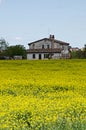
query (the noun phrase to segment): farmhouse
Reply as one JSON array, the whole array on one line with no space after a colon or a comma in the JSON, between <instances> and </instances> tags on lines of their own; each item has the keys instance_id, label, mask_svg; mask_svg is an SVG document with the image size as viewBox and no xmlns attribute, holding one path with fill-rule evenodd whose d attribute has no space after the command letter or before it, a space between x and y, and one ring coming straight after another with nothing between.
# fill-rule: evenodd
<instances>
[{"instance_id":1,"label":"farmhouse","mask_svg":"<svg viewBox=\"0 0 86 130\"><path fill-rule=\"evenodd\" d=\"M28 60L35 59L57 59L66 58L70 58L69 45L69 43L63 41L57 40L55 39L54 35L50 35L49 38L45 38L32 42L27 45L29 45L29 49L27 51L27 58Z\"/></svg>"}]
</instances>

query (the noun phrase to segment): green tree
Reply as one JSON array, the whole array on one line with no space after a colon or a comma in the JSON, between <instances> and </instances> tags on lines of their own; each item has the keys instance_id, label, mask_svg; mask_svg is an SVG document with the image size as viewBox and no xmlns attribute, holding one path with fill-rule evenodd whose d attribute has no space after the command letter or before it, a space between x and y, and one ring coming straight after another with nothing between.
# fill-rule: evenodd
<instances>
[{"instance_id":1,"label":"green tree","mask_svg":"<svg viewBox=\"0 0 86 130\"><path fill-rule=\"evenodd\" d=\"M78 59L82 59L86 58L86 45L85 43L84 48L83 50L73 51L71 53L72 58Z\"/></svg>"},{"instance_id":2,"label":"green tree","mask_svg":"<svg viewBox=\"0 0 86 130\"><path fill-rule=\"evenodd\" d=\"M86 43L84 46L84 52L83 53L85 59L86 57Z\"/></svg>"},{"instance_id":3,"label":"green tree","mask_svg":"<svg viewBox=\"0 0 86 130\"><path fill-rule=\"evenodd\" d=\"M8 41L7 43L6 40L2 38L0 40L0 52L1 52L7 49L8 45Z\"/></svg>"},{"instance_id":4,"label":"green tree","mask_svg":"<svg viewBox=\"0 0 86 130\"><path fill-rule=\"evenodd\" d=\"M23 59L26 58L26 50L24 46L22 45L16 45L14 46L10 46L8 47L6 52L7 56L14 58L14 56L22 56Z\"/></svg>"},{"instance_id":5,"label":"green tree","mask_svg":"<svg viewBox=\"0 0 86 130\"><path fill-rule=\"evenodd\" d=\"M86 51L86 43L84 46L84 51Z\"/></svg>"},{"instance_id":6,"label":"green tree","mask_svg":"<svg viewBox=\"0 0 86 130\"><path fill-rule=\"evenodd\" d=\"M0 40L0 59L4 59L4 58L6 55L6 51L8 46L8 42L6 42L6 40L2 38Z\"/></svg>"}]
</instances>

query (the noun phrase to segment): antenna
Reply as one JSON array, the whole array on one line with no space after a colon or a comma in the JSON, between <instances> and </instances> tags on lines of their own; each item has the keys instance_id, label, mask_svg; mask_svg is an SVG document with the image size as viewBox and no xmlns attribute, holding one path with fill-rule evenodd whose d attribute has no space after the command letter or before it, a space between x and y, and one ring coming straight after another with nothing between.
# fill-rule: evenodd
<instances>
[{"instance_id":1,"label":"antenna","mask_svg":"<svg viewBox=\"0 0 86 130\"><path fill-rule=\"evenodd\" d=\"M51 33L51 30L52 29L48 28L48 38Z\"/></svg>"}]
</instances>

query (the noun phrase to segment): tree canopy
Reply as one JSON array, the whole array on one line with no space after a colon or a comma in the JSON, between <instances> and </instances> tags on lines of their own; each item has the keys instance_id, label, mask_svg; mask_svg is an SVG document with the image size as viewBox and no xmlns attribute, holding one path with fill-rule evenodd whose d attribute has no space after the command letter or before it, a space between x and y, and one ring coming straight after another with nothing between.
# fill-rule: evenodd
<instances>
[{"instance_id":1,"label":"tree canopy","mask_svg":"<svg viewBox=\"0 0 86 130\"><path fill-rule=\"evenodd\" d=\"M85 59L86 57L86 46L85 44L83 50L73 51L71 52L72 58L83 59Z\"/></svg>"},{"instance_id":2,"label":"tree canopy","mask_svg":"<svg viewBox=\"0 0 86 130\"><path fill-rule=\"evenodd\" d=\"M26 58L26 50L24 46L22 45L17 45L13 46L10 46L8 47L6 52L7 56L14 58L12 57L16 56L22 56L22 58Z\"/></svg>"},{"instance_id":3,"label":"tree canopy","mask_svg":"<svg viewBox=\"0 0 86 130\"><path fill-rule=\"evenodd\" d=\"M7 49L8 45L8 41L7 43L6 40L2 38L0 40L0 52L1 52Z\"/></svg>"}]
</instances>

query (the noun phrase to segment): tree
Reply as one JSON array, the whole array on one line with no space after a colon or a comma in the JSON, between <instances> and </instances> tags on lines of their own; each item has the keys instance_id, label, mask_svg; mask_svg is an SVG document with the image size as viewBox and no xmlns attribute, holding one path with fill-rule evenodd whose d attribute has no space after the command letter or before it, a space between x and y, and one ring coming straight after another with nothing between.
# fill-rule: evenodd
<instances>
[{"instance_id":1,"label":"tree","mask_svg":"<svg viewBox=\"0 0 86 130\"><path fill-rule=\"evenodd\" d=\"M83 51L84 58L86 58L86 43L84 46L84 51L83 49L84 53Z\"/></svg>"},{"instance_id":2,"label":"tree","mask_svg":"<svg viewBox=\"0 0 86 130\"><path fill-rule=\"evenodd\" d=\"M86 58L86 45L84 45L84 49L83 50L73 51L71 53L72 58L78 59L82 59Z\"/></svg>"},{"instance_id":3,"label":"tree","mask_svg":"<svg viewBox=\"0 0 86 130\"><path fill-rule=\"evenodd\" d=\"M22 45L16 45L14 46L10 46L8 47L6 52L7 56L14 58L14 56L22 56L22 58L26 58L26 50L24 46Z\"/></svg>"},{"instance_id":4,"label":"tree","mask_svg":"<svg viewBox=\"0 0 86 130\"><path fill-rule=\"evenodd\" d=\"M0 60L3 59L5 59L7 47L8 47L8 42L6 42L6 40L2 38L0 40Z\"/></svg>"},{"instance_id":5,"label":"tree","mask_svg":"<svg viewBox=\"0 0 86 130\"><path fill-rule=\"evenodd\" d=\"M2 38L0 40L0 52L2 52L7 49L8 45L8 41L7 43L6 40Z\"/></svg>"},{"instance_id":6,"label":"tree","mask_svg":"<svg viewBox=\"0 0 86 130\"><path fill-rule=\"evenodd\" d=\"M84 46L84 50L86 53L86 43Z\"/></svg>"}]
</instances>

